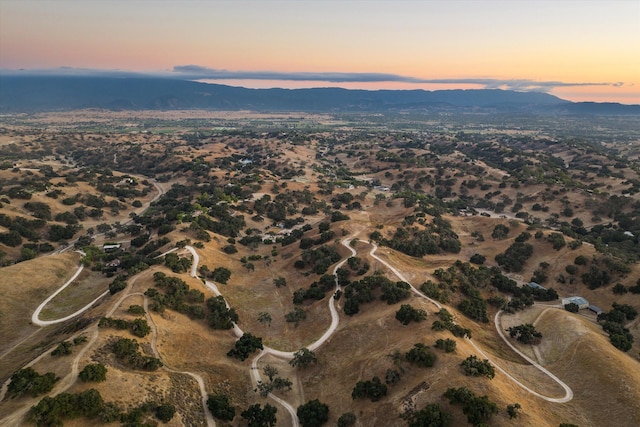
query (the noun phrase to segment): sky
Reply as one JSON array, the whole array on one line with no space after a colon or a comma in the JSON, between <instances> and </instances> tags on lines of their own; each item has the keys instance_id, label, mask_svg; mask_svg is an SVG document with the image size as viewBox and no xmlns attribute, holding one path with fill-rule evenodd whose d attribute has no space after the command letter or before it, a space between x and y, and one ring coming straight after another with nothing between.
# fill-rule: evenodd
<instances>
[{"instance_id":1,"label":"sky","mask_svg":"<svg viewBox=\"0 0 640 427\"><path fill-rule=\"evenodd\" d=\"M568 100L640 104L640 0L464 0L362 1L352 0L260 1L226 0L0 0L0 73L21 72L90 73L133 72L186 78L247 87L339 87L373 89L410 89L493 88L544 91Z\"/></svg>"}]
</instances>

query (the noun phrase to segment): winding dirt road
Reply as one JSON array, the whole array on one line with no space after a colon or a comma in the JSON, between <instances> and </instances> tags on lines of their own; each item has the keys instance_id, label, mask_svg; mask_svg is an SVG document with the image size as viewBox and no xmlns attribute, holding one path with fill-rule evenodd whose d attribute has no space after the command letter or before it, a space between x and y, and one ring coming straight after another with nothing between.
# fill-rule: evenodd
<instances>
[{"instance_id":1,"label":"winding dirt road","mask_svg":"<svg viewBox=\"0 0 640 427\"><path fill-rule=\"evenodd\" d=\"M495 316L494 323L499 335L508 346L525 360L561 386L565 391L565 396L559 398L545 396L527 387L488 357L470 338L465 338L482 357L490 361L496 368L500 372L516 384L528 392L546 401L557 403L565 403L573 399L573 390L555 375L520 351L505 337L500 325L501 310ZM42 309L80 274L82 267L80 267L73 277L39 306L32 316L33 323L41 326L45 326L67 320L80 314L105 295L108 291L77 312L64 318L48 321L39 321L39 315ZM369 255L389 269L401 280L409 284L413 293L428 300L439 309L444 308L440 303L426 296L412 285L400 271L375 254L378 249L377 244L361 240L357 241L372 245ZM308 349L313 351L318 349L333 335L339 324L339 314L335 305L335 299L330 297L328 303L329 310L331 315L331 324L319 339L308 345ZM282 359L291 360L296 352L285 352L265 346L263 350L251 361L251 376L256 383L262 381L258 367L258 362L264 355L269 354ZM206 420L209 427L215 427L215 421L206 406L207 394L204 382L201 376L192 372L175 370L165 365L167 370L178 373L188 375L195 379L200 388ZM65 390L71 386L77 377L78 363L81 357L90 347L97 337L98 333L97 327L90 341L74 359L71 372L59 386ZM283 407L291 416L292 426L299 427L299 421L297 417L295 408L287 402L270 392L269 397ZM147 309L147 301L146 296L144 300L146 315L153 329L152 348L155 357L160 357L157 347L157 328ZM190 273L192 277L197 278L197 271L200 258L194 248L189 245L184 248L192 254L193 260ZM347 261L348 256L334 267L333 272L336 284L336 291L341 289L336 274L338 269ZM215 283L205 280L204 285L217 295L222 295ZM351 239L346 238L341 243L355 256L358 252L350 245ZM126 293L116 302L110 311L111 314L124 300L133 294ZM244 333L235 323L233 330L236 337L241 337Z\"/></svg>"},{"instance_id":2,"label":"winding dirt road","mask_svg":"<svg viewBox=\"0 0 640 427\"><path fill-rule=\"evenodd\" d=\"M52 320L40 320L39 317L41 312L48 303L73 282L83 270L85 266L80 265L74 275L63 285L40 304L36 309L32 315L31 322L36 325L43 327L63 322L73 318L81 314L90 308L102 298L109 294L109 289L101 294L92 301L77 311L67 316ZM84 256L84 252L78 251L80 253Z\"/></svg>"},{"instance_id":3,"label":"winding dirt road","mask_svg":"<svg viewBox=\"0 0 640 427\"><path fill-rule=\"evenodd\" d=\"M533 366L545 374L562 387L565 391L565 395L560 398L549 397L541 394L531 389L511 375L497 364L480 349L472 339L466 337L466 339L482 357L488 360L501 372L516 384L530 393L546 401L557 403L565 403L571 401L574 395L572 389L565 383L552 373L516 348L505 336L500 325L500 317L503 311L499 311L496 315L494 319L495 328L502 339L512 350ZM396 269L383 260L375 254L378 248L374 243L371 243L373 247L369 255L379 261L396 274L397 277L410 285L414 293L428 300L441 310L443 305L428 297L419 291Z\"/></svg>"},{"instance_id":4,"label":"winding dirt road","mask_svg":"<svg viewBox=\"0 0 640 427\"><path fill-rule=\"evenodd\" d=\"M483 358L488 360L502 373L513 382L528 392L546 401L557 403L565 403L573 399L573 392L569 386L552 373L517 349L504 335L501 329L499 319L502 312L497 312L495 319L495 326L499 335L508 346L525 360L561 386L565 391L565 395L559 398L546 396L535 391L525 385L502 368L483 351L477 345L471 338L465 338ZM379 247L375 243L359 240L372 246L369 255L385 266L401 280L409 284L413 293L428 300L439 309L443 308L442 304L428 297L413 286L400 271L375 254ZM328 304L331 315L331 325L319 339L306 347L312 351L317 349L325 343L335 331L339 323L339 315L332 296ZM252 360L251 369L251 375L255 382L262 381L258 367L258 361L267 353L283 359L291 360L295 352L285 352L265 346L263 350ZM269 397L286 409L291 415L293 426L298 427L299 423L297 416L293 407L281 398L270 393ZM191 275L197 278L197 268L199 261L199 256L193 247L187 245L186 249L192 253L193 259ZM338 283L336 273L338 269L349 259L345 258L335 266L333 273L336 278L336 291L342 289ZM217 295L221 295L215 283L205 280L205 285ZM340 242L350 250L354 257L357 253L349 243L352 240L348 238ZM240 338L243 334L242 330L234 324L234 333Z\"/></svg>"}]
</instances>

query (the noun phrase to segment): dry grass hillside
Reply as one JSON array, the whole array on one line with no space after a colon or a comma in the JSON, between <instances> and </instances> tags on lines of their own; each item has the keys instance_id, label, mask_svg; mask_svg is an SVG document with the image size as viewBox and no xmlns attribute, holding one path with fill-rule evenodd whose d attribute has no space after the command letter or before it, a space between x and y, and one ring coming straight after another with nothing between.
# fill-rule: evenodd
<instances>
[{"instance_id":1,"label":"dry grass hillside","mask_svg":"<svg viewBox=\"0 0 640 427\"><path fill-rule=\"evenodd\" d=\"M15 245L0 244L0 351L0 426L29 426L28 410L45 396L6 396L10 376L25 366L60 377L47 396L97 389L109 409L134 414L145 406L167 403L177 410L166 426L211 426L214 418L202 405L209 395L226 395L237 412L233 422L216 420L216 426L246 426L240 413L253 404L276 406L278 427L294 425L286 406L257 392L256 373L266 382L265 368L277 368L279 378L290 380L290 388L273 392L294 409L316 398L330 407L327 425L336 425L342 413L354 413L357 426L405 426L410 415L433 403L452 416L452 426L469 425L462 408L442 396L450 388L465 387L495 403L498 411L486 423L492 426L557 426L563 423L591 426L640 426L640 318L619 325L634 339L626 353L613 346L594 313L585 309L570 314L556 298L502 314L523 288L500 291L492 280L507 276L522 288L534 278L563 297L579 295L608 313L615 304L640 310L640 266L635 224L639 210L638 165L618 156L615 144L605 147L593 141L576 142L534 129L479 129L455 122L443 127L441 118L422 122L398 116L383 124L375 117L359 122L351 116L209 112L81 112L14 118L0 127L0 239ZM212 282L238 317L237 327L262 339L268 351L251 353L245 361L227 355L239 339L232 329L213 329L222 323L208 302L215 294ZM81 255L70 251L55 255L53 248L69 242L85 248L87 269L41 311L39 320L55 320L77 311L118 283L122 284L73 319L40 328L30 321L35 308L74 275ZM473 340L431 326L439 318L437 304L413 292L404 294L396 270L417 289L429 280L458 326ZM531 323L543 336L534 346L506 338L518 351L504 342L493 321L497 313L499 330ZM313 344L334 324L336 330L314 352L318 362L297 368L290 365L290 353ZM356 384L376 377L387 383L387 393L376 401L351 397ZM494 378L466 376L460 364L473 354L497 367ZM422 343L437 357L432 367L420 367L407 361L406 352ZM517 267L495 260L519 242L530 246L530 252ZM106 382L84 383L77 375L86 365L96 363L107 367ZM357 313L352 312L351 290L377 275L390 280L363 292ZM395 316L403 303L426 312L426 320L403 325ZM53 239L51 231L74 214L79 224L70 238ZM566 394L563 387L517 352L543 366L571 389L574 397L562 402L545 400L525 388L557 401ZM135 338L140 355L118 359L116 342ZM51 218L38 225L28 201L50 207ZM97 418L64 419L67 426L101 425ZM50 354L63 341L71 342L69 355L55 357ZM330 276L343 260L338 276L345 280L339 295ZM455 351L448 353L436 347L437 340L454 340ZM102 211L80 218L97 203L90 195L104 200ZM157 421L151 409L130 425ZM380 299L395 289L400 298L392 305ZM465 308L464 301L477 303L485 318ZM519 403L518 418L509 418L507 406ZM194 259L189 247L200 257L194 278L190 272ZM149 326L147 334L136 335L135 322ZM144 370L139 360L153 360L157 369ZM113 318L111 326L97 327L102 317ZM122 242L120 248L104 248L106 241ZM226 283L213 273L230 273ZM589 284L592 275L603 281Z\"/></svg>"}]
</instances>

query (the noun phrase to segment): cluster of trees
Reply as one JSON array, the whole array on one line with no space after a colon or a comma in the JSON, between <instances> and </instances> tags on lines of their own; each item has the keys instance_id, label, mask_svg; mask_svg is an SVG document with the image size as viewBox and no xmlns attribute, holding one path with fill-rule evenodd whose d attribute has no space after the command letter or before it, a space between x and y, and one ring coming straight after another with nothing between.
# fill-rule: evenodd
<instances>
[{"instance_id":1,"label":"cluster of trees","mask_svg":"<svg viewBox=\"0 0 640 427\"><path fill-rule=\"evenodd\" d=\"M86 365L83 369L79 374L79 378L84 382L101 382L106 381L107 368L101 363L92 364Z\"/></svg>"},{"instance_id":2,"label":"cluster of trees","mask_svg":"<svg viewBox=\"0 0 640 427\"><path fill-rule=\"evenodd\" d=\"M399 321L404 325L407 325L413 321L417 323L426 320L427 316L426 311L421 309L417 309L408 304L402 304L399 310L395 313L395 318Z\"/></svg>"},{"instance_id":3,"label":"cluster of trees","mask_svg":"<svg viewBox=\"0 0 640 427\"><path fill-rule=\"evenodd\" d=\"M250 406L241 413L241 417L247 421L247 427L272 427L276 425L277 420L276 416L277 412L277 408L267 403L263 407L258 403Z\"/></svg>"},{"instance_id":4,"label":"cluster of trees","mask_svg":"<svg viewBox=\"0 0 640 427\"><path fill-rule=\"evenodd\" d=\"M209 314L208 318L210 326L215 329L232 329L234 324L238 322L239 318L234 309L227 307L225 300L222 296L208 298L206 305L209 310Z\"/></svg>"},{"instance_id":5,"label":"cluster of trees","mask_svg":"<svg viewBox=\"0 0 640 427\"><path fill-rule=\"evenodd\" d=\"M295 352L293 358L288 363L293 367L301 368L302 369L306 368L312 364L317 364L317 358L316 353L303 346L299 351Z\"/></svg>"},{"instance_id":6,"label":"cluster of trees","mask_svg":"<svg viewBox=\"0 0 640 427\"><path fill-rule=\"evenodd\" d=\"M45 397L36 405L31 408L28 416L30 422L35 423L37 427L46 426L59 426L63 425L63 420L82 417L91 419L98 418L104 411L106 406L99 392L93 388L80 393L61 393L53 397Z\"/></svg>"},{"instance_id":7,"label":"cluster of trees","mask_svg":"<svg viewBox=\"0 0 640 427\"><path fill-rule=\"evenodd\" d=\"M521 324L521 325L510 327L507 330L512 338L516 338L520 342L526 344L538 344L542 338L542 334L536 330L534 324Z\"/></svg>"},{"instance_id":8,"label":"cluster of trees","mask_svg":"<svg viewBox=\"0 0 640 427\"><path fill-rule=\"evenodd\" d=\"M27 367L16 372L11 376L7 391L7 395L12 398L19 397L28 393L34 397L47 393L52 390L54 385L59 379L53 372L48 372L44 374L40 374L31 367Z\"/></svg>"},{"instance_id":9,"label":"cluster of trees","mask_svg":"<svg viewBox=\"0 0 640 427\"><path fill-rule=\"evenodd\" d=\"M223 284L227 284L229 279L231 278L231 271L225 267L218 267L214 268L211 272L204 264L200 269L200 274L204 277L212 280L215 282Z\"/></svg>"},{"instance_id":10,"label":"cluster of trees","mask_svg":"<svg viewBox=\"0 0 640 427\"><path fill-rule=\"evenodd\" d=\"M330 265L339 261L342 258L333 246L322 245L316 249L308 249L303 252L300 260L296 261L294 265L297 268L301 269L306 268L310 268L312 272L320 275L325 273L328 269Z\"/></svg>"},{"instance_id":11,"label":"cluster of trees","mask_svg":"<svg viewBox=\"0 0 640 427\"><path fill-rule=\"evenodd\" d=\"M450 312L443 307L437 314L439 318L432 323L432 330L439 331L445 330L449 330L454 336L459 337L466 337L471 338L471 333L470 329L465 328L453 322L453 317Z\"/></svg>"},{"instance_id":12,"label":"cluster of trees","mask_svg":"<svg viewBox=\"0 0 640 427\"><path fill-rule=\"evenodd\" d=\"M301 288L295 291L293 295L293 304L302 304L306 300L320 300L324 298L327 292L335 288L335 278L333 275L323 274L318 281L314 281L307 289Z\"/></svg>"},{"instance_id":13,"label":"cluster of trees","mask_svg":"<svg viewBox=\"0 0 640 427\"><path fill-rule=\"evenodd\" d=\"M72 347L79 345L86 342L87 338L83 335L74 338L72 342L66 341L62 341L51 353L52 356L57 357L69 355L72 353Z\"/></svg>"},{"instance_id":14,"label":"cluster of trees","mask_svg":"<svg viewBox=\"0 0 640 427\"><path fill-rule=\"evenodd\" d=\"M449 300L450 292L447 285L441 282L442 283L437 284L430 280L428 280L420 286L420 290L428 297L446 304Z\"/></svg>"},{"instance_id":15,"label":"cluster of trees","mask_svg":"<svg viewBox=\"0 0 640 427\"><path fill-rule=\"evenodd\" d=\"M387 394L387 386L381 382L378 376L374 376L371 380L363 381L358 381L356 385L353 390L351 395L353 399L365 398L369 398L373 403L379 400Z\"/></svg>"},{"instance_id":16,"label":"cluster of trees","mask_svg":"<svg viewBox=\"0 0 640 427\"><path fill-rule=\"evenodd\" d=\"M319 427L326 423L329 419L329 407L317 399L313 399L298 407L296 413L302 427Z\"/></svg>"},{"instance_id":17,"label":"cluster of trees","mask_svg":"<svg viewBox=\"0 0 640 427\"><path fill-rule=\"evenodd\" d=\"M547 237L546 239L552 244L553 249L557 250L557 251L566 246L566 242L563 235L559 233L550 233Z\"/></svg>"},{"instance_id":18,"label":"cluster of trees","mask_svg":"<svg viewBox=\"0 0 640 427\"><path fill-rule=\"evenodd\" d=\"M583 273L581 276L583 283L588 286L592 290L609 284L611 280L611 276L607 270L603 269L596 265L592 264L587 272Z\"/></svg>"},{"instance_id":19,"label":"cluster of trees","mask_svg":"<svg viewBox=\"0 0 640 427\"><path fill-rule=\"evenodd\" d=\"M135 369L141 369L147 371L154 371L163 366L163 364L158 358L142 355L139 350L139 344L135 339L119 338L112 345L112 350L116 357L118 359L127 365Z\"/></svg>"},{"instance_id":20,"label":"cluster of trees","mask_svg":"<svg viewBox=\"0 0 640 427\"><path fill-rule=\"evenodd\" d=\"M361 258L354 256L348 258L347 262L348 268L358 276L363 275L369 270L370 266L366 261Z\"/></svg>"},{"instance_id":21,"label":"cluster of trees","mask_svg":"<svg viewBox=\"0 0 640 427\"><path fill-rule=\"evenodd\" d=\"M165 262L165 266L172 270L175 273L183 273L188 271L191 267L192 263L192 259L185 257L180 257L176 252L167 254L164 258Z\"/></svg>"},{"instance_id":22,"label":"cluster of trees","mask_svg":"<svg viewBox=\"0 0 640 427\"><path fill-rule=\"evenodd\" d=\"M161 272L155 272L153 277L156 288L149 288L145 293L152 301L150 305L151 310L161 313L168 308L186 314L193 319L203 319L206 315L203 307L204 299L204 293L196 289L191 289L180 277L168 276Z\"/></svg>"},{"instance_id":23,"label":"cluster of trees","mask_svg":"<svg viewBox=\"0 0 640 427\"><path fill-rule=\"evenodd\" d=\"M525 263L533 253L533 247L531 244L520 242L515 242L509 246L505 252L500 254L496 255L495 260L506 272L521 272Z\"/></svg>"},{"instance_id":24,"label":"cluster of trees","mask_svg":"<svg viewBox=\"0 0 640 427\"><path fill-rule=\"evenodd\" d=\"M346 299L343 310L348 315L358 314L361 304L374 301L376 299L377 289L380 289L380 300L386 301L390 305L406 299L410 296L410 284L400 281L394 282L379 274L376 274L371 276L367 276L358 281L354 281L344 288L344 295Z\"/></svg>"},{"instance_id":25,"label":"cluster of trees","mask_svg":"<svg viewBox=\"0 0 640 427\"><path fill-rule=\"evenodd\" d=\"M510 230L511 229L507 226L503 224L497 224L494 228L491 235L493 239L503 239L507 237Z\"/></svg>"},{"instance_id":26,"label":"cluster of trees","mask_svg":"<svg viewBox=\"0 0 640 427\"><path fill-rule=\"evenodd\" d=\"M476 355L471 355L462 362L461 365L464 371L465 375L470 376L483 376L492 379L495 377L495 370L494 368L487 359L481 361Z\"/></svg>"},{"instance_id":27,"label":"cluster of trees","mask_svg":"<svg viewBox=\"0 0 640 427\"><path fill-rule=\"evenodd\" d=\"M408 427L448 427L452 425L453 419L451 415L441 409L440 405L433 403L434 404L429 404L419 411L415 411L408 415L407 418Z\"/></svg>"},{"instance_id":28,"label":"cluster of trees","mask_svg":"<svg viewBox=\"0 0 640 427\"><path fill-rule=\"evenodd\" d=\"M0 242L11 247L16 247L21 244L23 238L33 241L37 241L40 239L40 235L38 231L46 226L46 221L42 219L28 219L24 217L18 217L12 218L5 214L0 214L0 226L8 229L8 232L0 233Z\"/></svg>"},{"instance_id":29,"label":"cluster of trees","mask_svg":"<svg viewBox=\"0 0 640 427\"><path fill-rule=\"evenodd\" d=\"M292 381L287 378L283 378L278 376L278 369L270 365L266 365L263 369L263 373L268 379L268 381L258 381L257 387L256 391L258 391L262 397L266 397L270 393L275 390L282 391L286 392L291 390L292 386Z\"/></svg>"},{"instance_id":30,"label":"cluster of trees","mask_svg":"<svg viewBox=\"0 0 640 427\"><path fill-rule=\"evenodd\" d=\"M98 327L108 328L108 327L117 329L122 330L129 330L134 335L138 337L143 337L147 335L151 332L151 328L145 318L137 318L132 321L128 321L123 319L117 319L106 317L102 317L98 323Z\"/></svg>"},{"instance_id":31,"label":"cluster of trees","mask_svg":"<svg viewBox=\"0 0 640 427\"><path fill-rule=\"evenodd\" d=\"M307 318L307 315L305 310L299 307L295 307L294 310L291 311L285 314L285 321L290 323L294 323L296 327L300 324L299 323Z\"/></svg>"},{"instance_id":32,"label":"cluster of trees","mask_svg":"<svg viewBox=\"0 0 640 427\"><path fill-rule=\"evenodd\" d=\"M314 239L307 237L303 237L300 241L299 245L300 249L308 249L316 245L320 245L327 242L331 241L335 236L335 232L330 230L321 233L316 239Z\"/></svg>"},{"instance_id":33,"label":"cluster of trees","mask_svg":"<svg viewBox=\"0 0 640 427\"><path fill-rule=\"evenodd\" d=\"M465 387L458 388L448 388L443 396L448 399L450 404L455 404L462 405L464 413L467 417L468 422L474 426L478 426L487 425L491 418L499 412L497 405L489 399L486 395L480 397L475 395L472 391Z\"/></svg>"},{"instance_id":34,"label":"cluster of trees","mask_svg":"<svg viewBox=\"0 0 640 427\"><path fill-rule=\"evenodd\" d=\"M236 358L242 361L246 360L249 356L257 350L263 350L262 338L253 335L249 333L244 333L240 339L236 341L233 348L228 352L227 351L227 356L231 357Z\"/></svg>"},{"instance_id":35,"label":"cluster of trees","mask_svg":"<svg viewBox=\"0 0 640 427\"><path fill-rule=\"evenodd\" d=\"M614 302L610 311L598 314L598 321L601 325L604 331L608 333L611 344L617 348L625 352L630 350L635 339L628 329L624 326L626 322L634 320L638 316L638 311L632 306L625 304L618 304Z\"/></svg>"},{"instance_id":36,"label":"cluster of trees","mask_svg":"<svg viewBox=\"0 0 640 427\"><path fill-rule=\"evenodd\" d=\"M228 396L223 394L217 394L215 395L208 395L207 403L207 407L214 417L220 420L225 421L232 421L235 417L235 408L232 404Z\"/></svg>"},{"instance_id":37,"label":"cluster of trees","mask_svg":"<svg viewBox=\"0 0 640 427\"><path fill-rule=\"evenodd\" d=\"M411 349L405 353L405 357L407 361L420 367L431 367L434 365L437 358L435 354L429 350L428 346L422 343L415 343Z\"/></svg>"},{"instance_id":38,"label":"cluster of trees","mask_svg":"<svg viewBox=\"0 0 640 427\"><path fill-rule=\"evenodd\" d=\"M127 277L123 275L119 275L114 278L114 279L109 285L109 290L111 295L115 295L114 294L123 290L126 288L127 281Z\"/></svg>"},{"instance_id":39,"label":"cluster of trees","mask_svg":"<svg viewBox=\"0 0 640 427\"><path fill-rule=\"evenodd\" d=\"M447 221L439 217L434 217L433 222L426 225L426 228L422 229L415 227L406 228L402 227L397 228L391 239L383 238L380 232L376 231L370 234L370 238L382 245L387 246L411 256L417 257L421 257L428 254L438 254L442 252L459 253L461 249L461 245L457 235L451 228L451 224Z\"/></svg>"},{"instance_id":40,"label":"cluster of trees","mask_svg":"<svg viewBox=\"0 0 640 427\"><path fill-rule=\"evenodd\" d=\"M534 300L546 301L550 301L558 299L558 293L552 288L544 289L527 286L520 286L513 280L502 274L499 268L493 267L489 269L489 283L499 291L512 294L513 298L508 303L502 304L501 308L507 312L517 311L533 305Z\"/></svg>"},{"instance_id":41,"label":"cluster of trees","mask_svg":"<svg viewBox=\"0 0 640 427\"><path fill-rule=\"evenodd\" d=\"M452 339L448 338L446 339L440 339L436 340L436 342L434 346L435 348L440 349L446 352L446 353L450 353L455 352L456 348L456 341Z\"/></svg>"}]
</instances>

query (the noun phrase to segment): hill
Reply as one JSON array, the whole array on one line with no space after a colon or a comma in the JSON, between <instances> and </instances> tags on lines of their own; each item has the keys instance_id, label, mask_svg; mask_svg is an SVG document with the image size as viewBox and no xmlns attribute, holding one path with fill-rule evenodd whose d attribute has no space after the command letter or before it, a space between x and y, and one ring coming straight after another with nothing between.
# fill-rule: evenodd
<instances>
[{"instance_id":1,"label":"hill","mask_svg":"<svg viewBox=\"0 0 640 427\"><path fill-rule=\"evenodd\" d=\"M640 107L618 104L572 103L544 93L497 90L384 90L374 91L333 88L298 89L252 89L163 78L141 77L38 76L30 75L2 75L0 79L0 112L15 112L55 111L94 108L117 110L173 110L196 109L274 111L337 112L379 112L402 111L459 112L475 113L486 112L552 114L625 115L640 115Z\"/></svg>"},{"instance_id":2,"label":"hill","mask_svg":"<svg viewBox=\"0 0 640 427\"><path fill-rule=\"evenodd\" d=\"M277 409L277 427L292 426L305 418L295 410L316 399L329 408L327 425L349 425L345 420L355 416L357 425L405 427L425 409L443 411L455 427L483 423L495 426L529 425L555 427L561 424L638 426L640 385L640 170L637 158L624 154L638 152L638 121L629 117L507 121L500 115L477 115L248 113L209 111L84 111L1 115L0 123L0 336L0 415L1 425L33 425L37 416L72 427L108 421L112 425L152 424L170 417L169 426L245 425L241 412L269 405ZM562 297L578 295L604 310L600 318L591 310L562 306ZM205 404L211 395L231 403L232 422ZM528 324L539 334L522 343L505 330ZM84 405L69 405L83 395ZM533 280L546 289L527 286Z\"/></svg>"}]
</instances>

